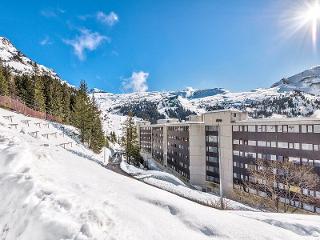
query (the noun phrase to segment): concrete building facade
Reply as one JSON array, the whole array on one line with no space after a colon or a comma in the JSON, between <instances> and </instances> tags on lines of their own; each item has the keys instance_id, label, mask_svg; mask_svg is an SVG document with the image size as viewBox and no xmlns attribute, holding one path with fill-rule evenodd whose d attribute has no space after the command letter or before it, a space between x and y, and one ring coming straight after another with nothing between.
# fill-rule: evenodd
<instances>
[{"instance_id":1,"label":"concrete building facade","mask_svg":"<svg viewBox=\"0 0 320 240\"><path fill-rule=\"evenodd\" d=\"M249 179L246 167L257 159L277 160L281 159L295 161L300 164L312 164L316 172L320 177L320 119L302 118L280 119L249 119L247 113L236 110L221 110L192 116L186 121L180 122L175 119L161 120L156 124L137 124L140 140L141 151L150 155L160 163L174 171L192 184L199 186L205 191L218 192L220 187L224 196L231 196L238 185ZM320 212L320 201L312 204L305 204L304 208L309 211ZM305 194L312 194L320 199L320 185L319 189L305 190Z\"/></svg>"}]
</instances>

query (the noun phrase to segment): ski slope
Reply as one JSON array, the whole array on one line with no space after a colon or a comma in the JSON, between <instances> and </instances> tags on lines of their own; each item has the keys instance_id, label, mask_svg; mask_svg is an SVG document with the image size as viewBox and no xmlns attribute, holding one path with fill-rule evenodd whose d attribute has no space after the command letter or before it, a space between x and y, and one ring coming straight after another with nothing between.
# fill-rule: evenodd
<instances>
[{"instance_id":1,"label":"ski slope","mask_svg":"<svg viewBox=\"0 0 320 240\"><path fill-rule=\"evenodd\" d=\"M72 127L65 126L67 134L63 136L62 125L54 125L50 124L48 129L43 120L34 119L0 109L0 240L43 240L72 239L76 240L99 239L136 240L167 239L247 239L314 239L320 239L320 216L274 214L245 211L222 211L200 205L148 185L134 179L120 175L108 170L103 167L103 154L96 155L79 143ZM64 148L59 144L72 140L73 145ZM31 136L30 131L39 130L38 137ZM56 132L57 137L51 135L47 138L45 134L50 131ZM21 121L29 118L29 126ZM37 126L35 122L42 122L41 128ZM2 116L13 116L11 120Z\"/></svg>"}]
</instances>

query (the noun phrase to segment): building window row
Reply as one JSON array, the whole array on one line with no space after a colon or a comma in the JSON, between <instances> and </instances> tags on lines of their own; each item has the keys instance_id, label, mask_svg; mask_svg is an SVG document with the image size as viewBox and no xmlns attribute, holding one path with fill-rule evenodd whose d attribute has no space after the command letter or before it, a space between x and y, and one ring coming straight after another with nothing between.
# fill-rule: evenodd
<instances>
[{"instance_id":1,"label":"building window row","mask_svg":"<svg viewBox=\"0 0 320 240\"><path fill-rule=\"evenodd\" d=\"M168 129L170 131L181 132L185 132L189 130L189 127L187 126L169 126Z\"/></svg>"},{"instance_id":2,"label":"building window row","mask_svg":"<svg viewBox=\"0 0 320 240\"><path fill-rule=\"evenodd\" d=\"M238 145L246 145L251 146L266 147L277 148L294 149L299 150L316 151L320 151L320 146L319 144L303 143L282 142L270 141L260 141L250 140L234 139L233 142L233 144Z\"/></svg>"},{"instance_id":3,"label":"building window row","mask_svg":"<svg viewBox=\"0 0 320 240\"><path fill-rule=\"evenodd\" d=\"M183 137L172 135L168 135L168 139L176 140L181 141L188 142L189 140L189 138L187 137Z\"/></svg>"},{"instance_id":4,"label":"building window row","mask_svg":"<svg viewBox=\"0 0 320 240\"><path fill-rule=\"evenodd\" d=\"M271 132L288 133L320 133L320 125L303 125L294 124L290 125L237 125L233 126L233 131L236 132L268 132L273 133Z\"/></svg>"}]
</instances>

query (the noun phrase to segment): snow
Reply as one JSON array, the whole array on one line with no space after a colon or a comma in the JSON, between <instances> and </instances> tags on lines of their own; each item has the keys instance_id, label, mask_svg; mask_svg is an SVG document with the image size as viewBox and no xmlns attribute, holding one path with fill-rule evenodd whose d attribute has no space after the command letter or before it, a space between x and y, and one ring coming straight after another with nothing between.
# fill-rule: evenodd
<instances>
[{"instance_id":1,"label":"snow","mask_svg":"<svg viewBox=\"0 0 320 240\"><path fill-rule=\"evenodd\" d=\"M272 85L278 87L283 91L288 91L297 90L316 95L320 95L320 66L316 66L311 68L300 73L299 73L287 78L285 78L274 84Z\"/></svg>"},{"instance_id":2,"label":"snow","mask_svg":"<svg viewBox=\"0 0 320 240\"><path fill-rule=\"evenodd\" d=\"M300 239L320 239L320 216L274 214L243 211L222 211L200 205L136 180L113 172L103 167L103 154L98 155L93 153L78 142L75 130L69 126L65 126L67 135L62 135L62 125L50 124L50 128L36 127L34 123L46 121L30 118L0 109L0 233L1 239L10 240L24 240L37 239L41 240L72 239L76 240L97 239L137 239L141 240L160 239ZM50 130L58 133L57 138L50 136L48 140L44 136L32 137L28 132L37 128L42 134ZM69 146L65 149L56 145L66 141L73 141L73 147ZM10 126L11 122L2 116L13 115L13 122L18 124L17 128ZM32 120L29 127L20 121L26 119Z\"/></svg>"},{"instance_id":3,"label":"snow","mask_svg":"<svg viewBox=\"0 0 320 240\"><path fill-rule=\"evenodd\" d=\"M158 170L145 170L137 168L134 166L130 165L123 160L120 165L122 170L131 175L137 179L154 186L190 200L204 205L213 207L220 208L220 198L215 195L199 191L195 189L192 189L184 183L178 178L171 174ZM229 199L224 199L224 203L228 209L237 210L247 210L256 211L256 210L243 204L233 201Z\"/></svg>"},{"instance_id":4,"label":"snow","mask_svg":"<svg viewBox=\"0 0 320 240\"><path fill-rule=\"evenodd\" d=\"M35 62L29 58L27 57L17 49L14 46L9 40L3 37L0 37L0 59L3 64L11 69L11 72L14 74L20 75L24 74L29 75L33 75L35 71L34 66ZM57 73L55 72L51 69L44 66L40 64L37 64L38 68L38 74L41 75L47 75L52 77L53 78L58 79L63 83L67 84L69 86L74 87L65 81L61 80Z\"/></svg>"}]
</instances>

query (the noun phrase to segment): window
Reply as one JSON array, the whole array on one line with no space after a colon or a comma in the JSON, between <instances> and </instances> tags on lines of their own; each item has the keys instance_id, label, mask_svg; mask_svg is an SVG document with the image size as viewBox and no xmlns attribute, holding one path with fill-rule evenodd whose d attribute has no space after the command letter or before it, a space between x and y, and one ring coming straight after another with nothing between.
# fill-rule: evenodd
<instances>
[{"instance_id":1,"label":"window","mask_svg":"<svg viewBox=\"0 0 320 240\"><path fill-rule=\"evenodd\" d=\"M283 125L282 128L283 133L284 132L288 132L288 126L287 125Z\"/></svg>"},{"instance_id":2,"label":"window","mask_svg":"<svg viewBox=\"0 0 320 240\"><path fill-rule=\"evenodd\" d=\"M218 151L217 147L208 146L207 150L209 151L207 152L213 152L217 153Z\"/></svg>"},{"instance_id":3,"label":"window","mask_svg":"<svg viewBox=\"0 0 320 240\"><path fill-rule=\"evenodd\" d=\"M289 161L292 162L296 163L300 163L300 158L298 157L289 157Z\"/></svg>"},{"instance_id":4,"label":"window","mask_svg":"<svg viewBox=\"0 0 320 240\"><path fill-rule=\"evenodd\" d=\"M248 140L248 145L251 146L256 146L256 141L252 140Z\"/></svg>"},{"instance_id":5,"label":"window","mask_svg":"<svg viewBox=\"0 0 320 240\"><path fill-rule=\"evenodd\" d=\"M259 147L266 147L267 145L266 146L266 141L258 141L257 144Z\"/></svg>"},{"instance_id":6,"label":"window","mask_svg":"<svg viewBox=\"0 0 320 240\"><path fill-rule=\"evenodd\" d=\"M320 133L320 125L314 125L314 133Z\"/></svg>"},{"instance_id":7,"label":"window","mask_svg":"<svg viewBox=\"0 0 320 240\"><path fill-rule=\"evenodd\" d=\"M234 150L233 151L233 155L238 156L240 155L239 152L240 151Z\"/></svg>"},{"instance_id":8,"label":"window","mask_svg":"<svg viewBox=\"0 0 320 240\"><path fill-rule=\"evenodd\" d=\"M256 158L256 153L250 152L246 152L245 155L245 157L252 158Z\"/></svg>"},{"instance_id":9,"label":"window","mask_svg":"<svg viewBox=\"0 0 320 240\"><path fill-rule=\"evenodd\" d=\"M234 139L233 142L233 144L239 144L239 140L238 139Z\"/></svg>"},{"instance_id":10,"label":"window","mask_svg":"<svg viewBox=\"0 0 320 240\"><path fill-rule=\"evenodd\" d=\"M233 131L239 131L239 126L233 126Z\"/></svg>"},{"instance_id":11,"label":"window","mask_svg":"<svg viewBox=\"0 0 320 240\"><path fill-rule=\"evenodd\" d=\"M264 126L258 125L257 127L257 131L260 132L265 132L266 130L266 126Z\"/></svg>"},{"instance_id":12,"label":"window","mask_svg":"<svg viewBox=\"0 0 320 240\"><path fill-rule=\"evenodd\" d=\"M208 136L208 142L213 142L217 143L218 141L218 137L216 136Z\"/></svg>"},{"instance_id":13,"label":"window","mask_svg":"<svg viewBox=\"0 0 320 240\"><path fill-rule=\"evenodd\" d=\"M254 125L252 126L248 126L248 132L255 132L256 130L255 126Z\"/></svg>"},{"instance_id":14,"label":"window","mask_svg":"<svg viewBox=\"0 0 320 240\"><path fill-rule=\"evenodd\" d=\"M319 145L313 145L314 152L315 151L319 151Z\"/></svg>"},{"instance_id":15,"label":"window","mask_svg":"<svg viewBox=\"0 0 320 240\"><path fill-rule=\"evenodd\" d=\"M278 142L278 148L288 148L288 142Z\"/></svg>"},{"instance_id":16,"label":"window","mask_svg":"<svg viewBox=\"0 0 320 240\"><path fill-rule=\"evenodd\" d=\"M303 143L301 145L301 149L304 150L311 150L312 152L313 148L313 144L309 144Z\"/></svg>"},{"instance_id":17,"label":"window","mask_svg":"<svg viewBox=\"0 0 320 240\"><path fill-rule=\"evenodd\" d=\"M271 125L269 126L270 125L266 126L266 131L269 132L275 132L276 128L276 127Z\"/></svg>"},{"instance_id":18,"label":"window","mask_svg":"<svg viewBox=\"0 0 320 240\"><path fill-rule=\"evenodd\" d=\"M242 130L243 132L247 132L248 128L247 130L247 126L242 126Z\"/></svg>"},{"instance_id":19,"label":"window","mask_svg":"<svg viewBox=\"0 0 320 240\"><path fill-rule=\"evenodd\" d=\"M210 162L217 163L218 162L218 158L216 157L211 156L207 156L207 161Z\"/></svg>"},{"instance_id":20,"label":"window","mask_svg":"<svg viewBox=\"0 0 320 240\"><path fill-rule=\"evenodd\" d=\"M288 132L291 133L299 133L299 125L289 125L288 128Z\"/></svg>"}]
</instances>

